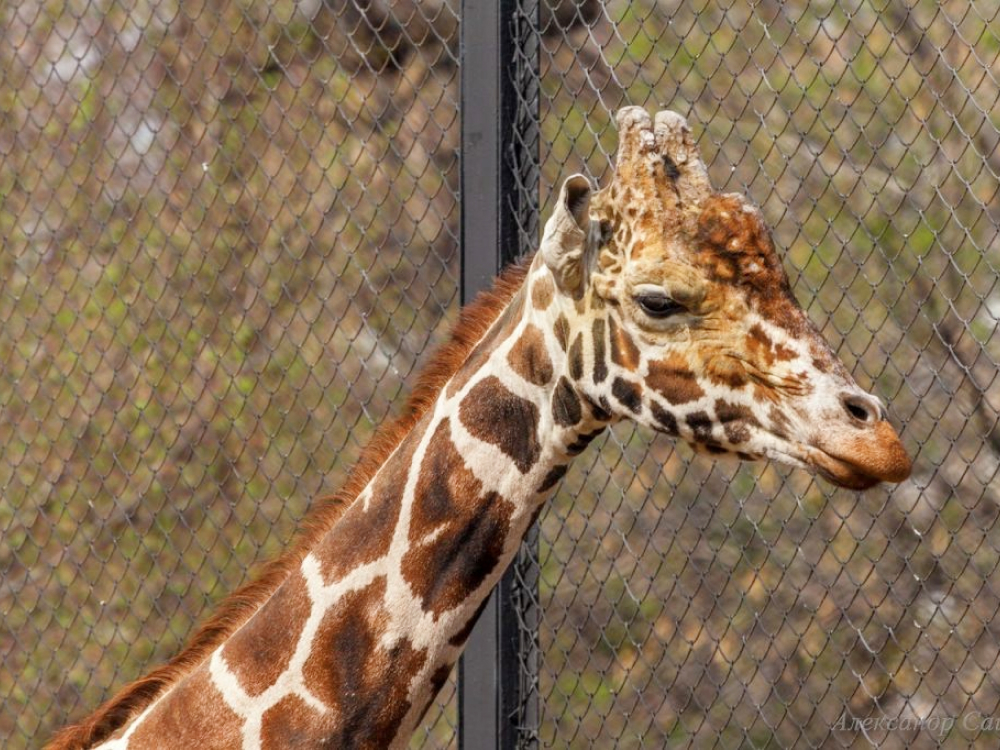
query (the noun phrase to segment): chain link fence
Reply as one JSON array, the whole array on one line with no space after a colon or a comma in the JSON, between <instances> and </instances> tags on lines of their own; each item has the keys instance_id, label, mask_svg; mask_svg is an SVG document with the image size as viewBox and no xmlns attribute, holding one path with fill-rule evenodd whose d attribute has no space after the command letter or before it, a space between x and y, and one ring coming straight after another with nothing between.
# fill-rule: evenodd
<instances>
[{"instance_id":1,"label":"chain link fence","mask_svg":"<svg viewBox=\"0 0 1000 750\"><path fill-rule=\"evenodd\" d=\"M427 350L455 317L458 294L459 1L455 0L132 2L23 0L0 7L0 732L5 748L38 747L51 732L176 651L210 607L286 544L312 498L333 491L373 430L399 402ZM605 180L614 149L613 112L624 103L667 106L689 117L716 188L748 194L765 212L799 298L863 386L883 397L917 463L910 482L861 494L835 490L800 471L711 460L625 425L579 458L539 525L537 551L538 648L538 721L522 729L523 744L562 747L997 747L1000 718L1000 377L1000 2L796 1L543 0L535 25L541 216L563 177L577 170ZM457 714L451 682L414 741L414 747L455 747Z\"/></svg>"}]
</instances>

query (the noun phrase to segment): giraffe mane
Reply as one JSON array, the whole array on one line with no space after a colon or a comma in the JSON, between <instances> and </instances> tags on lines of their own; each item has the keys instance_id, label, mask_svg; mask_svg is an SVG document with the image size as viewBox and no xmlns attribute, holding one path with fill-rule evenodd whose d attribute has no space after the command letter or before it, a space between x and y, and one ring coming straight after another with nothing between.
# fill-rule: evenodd
<instances>
[{"instance_id":1,"label":"giraffe mane","mask_svg":"<svg viewBox=\"0 0 1000 750\"><path fill-rule=\"evenodd\" d=\"M421 372L401 414L378 428L349 475L342 489L334 494L318 498L302 523L302 527L287 550L264 565L260 575L221 601L214 612L177 655L145 676L128 684L85 719L58 732L45 750L79 750L105 740L148 706L168 688L187 675L248 620L302 561L308 552L336 522L369 482L403 439L432 406L446 383L457 371L523 285L531 264L530 256L504 270L490 290L479 293L471 303L463 307L448 340L437 349Z\"/></svg>"}]
</instances>

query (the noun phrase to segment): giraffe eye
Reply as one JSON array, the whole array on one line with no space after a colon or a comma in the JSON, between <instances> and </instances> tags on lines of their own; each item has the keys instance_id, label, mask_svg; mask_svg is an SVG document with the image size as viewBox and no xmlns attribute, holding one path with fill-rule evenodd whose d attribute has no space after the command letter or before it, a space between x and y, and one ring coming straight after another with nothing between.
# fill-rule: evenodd
<instances>
[{"instance_id":1,"label":"giraffe eye","mask_svg":"<svg viewBox=\"0 0 1000 750\"><path fill-rule=\"evenodd\" d=\"M662 293L645 293L635 297L636 304L649 316L656 319L662 319L686 311L685 306L679 303Z\"/></svg>"}]
</instances>

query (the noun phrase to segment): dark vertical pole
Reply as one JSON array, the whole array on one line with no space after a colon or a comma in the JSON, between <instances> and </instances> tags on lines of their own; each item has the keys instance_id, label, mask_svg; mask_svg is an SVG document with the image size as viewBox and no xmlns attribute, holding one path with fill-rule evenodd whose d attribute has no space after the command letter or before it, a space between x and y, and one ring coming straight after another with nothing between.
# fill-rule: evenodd
<instances>
[{"instance_id":1,"label":"dark vertical pole","mask_svg":"<svg viewBox=\"0 0 1000 750\"><path fill-rule=\"evenodd\" d=\"M462 301L467 302L479 291L488 286L501 268L535 245L537 235L538 187L537 0L463 0L461 22L461 223ZM535 552L525 549L491 596L471 636L459 667L459 747L463 750L511 750L516 747L530 747L537 716L536 700L535 633L523 630L534 621L535 592L524 589L536 586ZM522 729L528 729L528 743L522 742Z\"/></svg>"}]
</instances>

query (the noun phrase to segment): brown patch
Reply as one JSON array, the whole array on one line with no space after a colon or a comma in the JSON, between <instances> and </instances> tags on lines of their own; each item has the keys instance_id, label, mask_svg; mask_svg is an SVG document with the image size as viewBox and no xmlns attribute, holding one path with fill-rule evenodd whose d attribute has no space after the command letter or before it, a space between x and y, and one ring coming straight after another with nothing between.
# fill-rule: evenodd
<instances>
[{"instance_id":1,"label":"brown patch","mask_svg":"<svg viewBox=\"0 0 1000 750\"><path fill-rule=\"evenodd\" d=\"M757 376L755 376L752 388L753 395L755 400L761 402L770 402L774 403L778 401L780 397L779 391L772 384Z\"/></svg>"},{"instance_id":2,"label":"brown patch","mask_svg":"<svg viewBox=\"0 0 1000 750\"><path fill-rule=\"evenodd\" d=\"M580 434L575 441L567 446L567 452L571 455L577 455L583 452L595 438L604 432L605 428L602 426L591 432Z\"/></svg>"},{"instance_id":3,"label":"brown patch","mask_svg":"<svg viewBox=\"0 0 1000 750\"><path fill-rule=\"evenodd\" d=\"M228 707L219 691L212 682L206 664L186 677L177 689L168 693L146 717L133 734L129 744L134 747L162 747L167 737L171 747L216 748L241 746L243 720Z\"/></svg>"},{"instance_id":4,"label":"brown patch","mask_svg":"<svg viewBox=\"0 0 1000 750\"><path fill-rule=\"evenodd\" d=\"M546 475L536 491L542 493L549 491L565 476L568 468L566 465L554 466Z\"/></svg>"},{"instance_id":5,"label":"brown patch","mask_svg":"<svg viewBox=\"0 0 1000 750\"><path fill-rule=\"evenodd\" d=\"M760 325L755 324L748 331L745 343L746 352L754 363L762 369L769 369L774 365L776 358L774 350L774 343Z\"/></svg>"},{"instance_id":6,"label":"brown patch","mask_svg":"<svg viewBox=\"0 0 1000 750\"><path fill-rule=\"evenodd\" d=\"M307 750L319 746L327 736L336 731L334 720L331 714L323 714L313 709L296 695L286 695L264 713L261 719L261 750L284 750L285 748Z\"/></svg>"},{"instance_id":7,"label":"brown patch","mask_svg":"<svg viewBox=\"0 0 1000 750\"><path fill-rule=\"evenodd\" d=\"M788 288L787 277L772 244L769 233L762 220L758 209L750 207L741 196L714 194L704 201L697 228L696 242L701 254L702 263L717 274L717 280L729 283L741 283L766 291Z\"/></svg>"},{"instance_id":8,"label":"brown patch","mask_svg":"<svg viewBox=\"0 0 1000 750\"><path fill-rule=\"evenodd\" d=\"M600 396L597 402L588 396L583 395L593 418L599 421L609 421L612 417L610 404L605 396Z\"/></svg>"},{"instance_id":9,"label":"brown patch","mask_svg":"<svg viewBox=\"0 0 1000 750\"><path fill-rule=\"evenodd\" d=\"M562 350L566 351L568 346L569 330L569 324L564 314L560 313L554 324L554 331L558 342Z\"/></svg>"},{"instance_id":10,"label":"brown patch","mask_svg":"<svg viewBox=\"0 0 1000 750\"><path fill-rule=\"evenodd\" d=\"M561 376L555 389L552 401L552 411L554 420L559 426L570 427L580 422L582 418L582 410L580 400L572 386L565 376Z\"/></svg>"},{"instance_id":11,"label":"brown patch","mask_svg":"<svg viewBox=\"0 0 1000 750\"><path fill-rule=\"evenodd\" d=\"M607 364L605 360L606 355L605 346L605 323L603 318L597 318L593 321L592 331L594 359L593 380L595 384L599 384L605 380L608 374Z\"/></svg>"},{"instance_id":12,"label":"brown patch","mask_svg":"<svg viewBox=\"0 0 1000 750\"><path fill-rule=\"evenodd\" d=\"M238 679L241 685L250 696L257 696L273 685L288 666L312 607L305 580L300 571L295 571L253 618L248 621L225 645L222 652L228 666Z\"/></svg>"},{"instance_id":13,"label":"brown patch","mask_svg":"<svg viewBox=\"0 0 1000 750\"><path fill-rule=\"evenodd\" d=\"M663 432L676 438L679 434L678 423L674 415L654 400L651 404L651 410L654 418Z\"/></svg>"},{"instance_id":14,"label":"brown patch","mask_svg":"<svg viewBox=\"0 0 1000 750\"><path fill-rule=\"evenodd\" d=\"M528 324L518 340L508 353L508 361L514 371L524 379L534 385L541 386L547 385L553 377L553 365L546 349L542 332L536 326Z\"/></svg>"},{"instance_id":15,"label":"brown patch","mask_svg":"<svg viewBox=\"0 0 1000 750\"><path fill-rule=\"evenodd\" d=\"M540 448L537 432L539 413L535 404L512 393L494 376L488 376L474 386L459 405L459 417L463 425L476 438L494 445L513 460L519 471L526 474L538 460Z\"/></svg>"},{"instance_id":16,"label":"brown patch","mask_svg":"<svg viewBox=\"0 0 1000 750\"><path fill-rule=\"evenodd\" d=\"M808 343L808 346L812 367L820 372L825 373L832 372L840 374L846 378L851 378L843 363L831 349L825 340L817 333L816 333Z\"/></svg>"},{"instance_id":17,"label":"brown patch","mask_svg":"<svg viewBox=\"0 0 1000 750\"><path fill-rule=\"evenodd\" d=\"M582 333L578 333L574 339L568 353L568 364L570 376L575 380L579 381L583 376L583 338Z\"/></svg>"},{"instance_id":18,"label":"brown patch","mask_svg":"<svg viewBox=\"0 0 1000 750\"><path fill-rule=\"evenodd\" d=\"M734 389L742 388L751 380L744 363L732 356L720 355L709 359L704 368L705 375L711 383Z\"/></svg>"},{"instance_id":19,"label":"brown patch","mask_svg":"<svg viewBox=\"0 0 1000 750\"><path fill-rule=\"evenodd\" d=\"M336 712L336 726L323 737L324 746L335 748L348 747L374 750L390 745L410 707L407 697L410 682L423 666L426 659L426 650L415 650L405 638L387 649L380 644L388 620L385 577L380 577L363 589L346 593L336 607L332 608L320 623L310 655L303 668L303 675L313 693Z\"/></svg>"},{"instance_id":20,"label":"brown patch","mask_svg":"<svg viewBox=\"0 0 1000 750\"><path fill-rule=\"evenodd\" d=\"M449 340L433 354L420 376L399 418L382 425L366 448L342 489L334 496L317 499L303 525L303 530L284 554L267 564L258 579L226 598L214 614L199 630L184 649L167 664L128 685L83 721L60 732L49 744L49 750L67 750L99 743L119 729L160 695L203 662L206 656L230 637L300 564L305 555L332 527L405 437L433 405L445 385L467 360L474 347L484 339L493 324L522 288L531 260L530 256L523 263L507 268L490 290L479 294L474 301L463 309Z\"/></svg>"},{"instance_id":21,"label":"brown patch","mask_svg":"<svg viewBox=\"0 0 1000 750\"><path fill-rule=\"evenodd\" d=\"M748 407L727 402L720 399L716 401L715 407L716 417L722 425L728 441L733 445L737 445L751 439L750 427L759 426L759 421Z\"/></svg>"},{"instance_id":22,"label":"brown patch","mask_svg":"<svg viewBox=\"0 0 1000 750\"><path fill-rule=\"evenodd\" d=\"M431 692L432 697L438 693L446 682L452 670L453 667L450 663L437 667L430 680Z\"/></svg>"},{"instance_id":23,"label":"brown patch","mask_svg":"<svg viewBox=\"0 0 1000 750\"><path fill-rule=\"evenodd\" d=\"M614 363L630 371L634 372L638 367L640 359L640 353L629 334L621 327L617 323L613 316L609 316L609 326L611 350L611 358Z\"/></svg>"},{"instance_id":24,"label":"brown patch","mask_svg":"<svg viewBox=\"0 0 1000 750\"><path fill-rule=\"evenodd\" d=\"M535 280L532 285L531 290L531 294L532 304L535 309L542 311L547 309L551 303L554 297L554 285L552 279L546 275Z\"/></svg>"},{"instance_id":25,"label":"brown patch","mask_svg":"<svg viewBox=\"0 0 1000 750\"><path fill-rule=\"evenodd\" d=\"M640 385L629 382L617 376L612 383L612 393L617 400L625 406L632 412L638 414L641 410L642 389Z\"/></svg>"},{"instance_id":26,"label":"brown patch","mask_svg":"<svg viewBox=\"0 0 1000 750\"><path fill-rule=\"evenodd\" d=\"M775 356L778 361L786 362L794 360L798 357L797 352L783 344L779 343L775 343L774 350Z\"/></svg>"},{"instance_id":27,"label":"brown patch","mask_svg":"<svg viewBox=\"0 0 1000 750\"><path fill-rule=\"evenodd\" d=\"M791 292L787 277L758 209L748 206L741 197L715 194L706 200L698 220L695 242L698 262L714 281L725 284L738 285L747 290L749 301L765 319L799 336L809 331L810 324Z\"/></svg>"},{"instance_id":28,"label":"brown patch","mask_svg":"<svg viewBox=\"0 0 1000 750\"><path fill-rule=\"evenodd\" d=\"M692 431L694 435L694 439L699 442L706 443L711 442L712 421L708 414L704 411L697 411L687 416L685 421Z\"/></svg>"},{"instance_id":29,"label":"brown patch","mask_svg":"<svg viewBox=\"0 0 1000 750\"><path fill-rule=\"evenodd\" d=\"M679 405L695 401L704 396L705 392L698 383L695 374L688 366L686 359L677 352L668 355L665 359L649 363L646 382L673 405Z\"/></svg>"},{"instance_id":30,"label":"brown patch","mask_svg":"<svg viewBox=\"0 0 1000 750\"><path fill-rule=\"evenodd\" d=\"M403 556L402 573L425 610L437 615L461 605L499 564L514 507L494 491L483 494L483 487L468 468L451 439L449 421L445 418L437 428L427 447L416 486L409 537L413 547ZM423 541L433 534L431 541Z\"/></svg>"},{"instance_id":31,"label":"brown patch","mask_svg":"<svg viewBox=\"0 0 1000 750\"><path fill-rule=\"evenodd\" d=\"M329 585L362 565L371 563L388 553L402 503L402 496L413 461L413 455L427 427L427 418L415 427L375 477L368 503L354 502L334 527L315 548L314 553L318 560L325 583ZM364 544L356 543L363 538Z\"/></svg>"}]
</instances>

